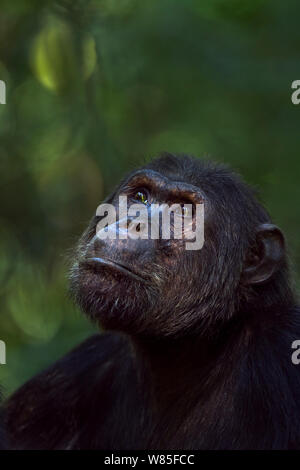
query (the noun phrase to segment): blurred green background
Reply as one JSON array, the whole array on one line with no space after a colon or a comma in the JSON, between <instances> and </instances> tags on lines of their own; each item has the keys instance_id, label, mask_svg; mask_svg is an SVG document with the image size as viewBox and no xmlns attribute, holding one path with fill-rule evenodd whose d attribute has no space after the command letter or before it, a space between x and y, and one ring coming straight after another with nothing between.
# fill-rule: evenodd
<instances>
[{"instance_id":1,"label":"blurred green background","mask_svg":"<svg viewBox=\"0 0 300 470\"><path fill-rule=\"evenodd\" d=\"M230 0L87 0L82 1L0 0L0 78L7 84L7 105L0 105L1 254L0 259L1 296L0 337L7 345L7 365L0 367L0 378L8 393L90 334L93 329L68 298L65 256L67 249L70 256L75 242L103 197L125 172L163 150L189 153L226 162L241 172L247 181L257 187L268 209L287 235L296 278L300 270L300 214L299 155L300 107L291 103L291 82L300 78L300 1Z\"/></svg>"}]
</instances>

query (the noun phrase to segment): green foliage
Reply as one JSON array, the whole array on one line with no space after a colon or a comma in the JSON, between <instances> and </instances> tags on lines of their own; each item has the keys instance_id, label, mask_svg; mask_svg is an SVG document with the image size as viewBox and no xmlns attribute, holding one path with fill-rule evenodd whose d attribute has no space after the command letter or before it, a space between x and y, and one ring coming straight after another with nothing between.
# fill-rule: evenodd
<instances>
[{"instance_id":1,"label":"green foliage","mask_svg":"<svg viewBox=\"0 0 300 470\"><path fill-rule=\"evenodd\" d=\"M1 244L0 271L1 288L0 338L7 342L7 365L0 368L8 392L66 351L91 332L92 328L67 297L66 267L64 257L67 247L70 259L75 241L103 197L126 171L163 150L186 152L226 162L240 171L249 182L257 186L276 223L287 233L296 272L300 270L299 205L300 199L299 116L300 108L291 104L291 81L300 78L299 53L299 3L294 0L287 2L256 0L146 0L140 3L136 0L44 1L30 0L14 2L2 0L0 23L0 78L7 83L7 105L0 105Z\"/></svg>"}]
</instances>

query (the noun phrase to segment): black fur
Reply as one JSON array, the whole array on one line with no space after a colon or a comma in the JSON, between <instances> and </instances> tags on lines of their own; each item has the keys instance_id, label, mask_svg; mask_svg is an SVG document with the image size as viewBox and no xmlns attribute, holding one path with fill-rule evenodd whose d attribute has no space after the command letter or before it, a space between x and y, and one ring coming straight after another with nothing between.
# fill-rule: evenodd
<instances>
[{"instance_id":1,"label":"black fur","mask_svg":"<svg viewBox=\"0 0 300 470\"><path fill-rule=\"evenodd\" d=\"M0 450L3 450L7 448L7 444L5 438L4 426L3 419L2 400L1 401L2 395L2 391L0 386Z\"/></svg>"},{"instance_id":2,"label":"black fur","mask_svg":"<svg viewBox=\"0 0 300 470\"><path fill-rule=\"evenodd\" d=\"M145 173L154 176L153 199L159 200L167 185L180 191L184 184L198 188L204 198L206 209L205 242L201 251L184 251L181 242L159 240L152 243L119 241L100 244L93 239L98 218L94 218L80 241L71 273L71 289L75 298L85 312L110 332L90 338L62 359L27 383L10 398L6 405L6 417L11 445L15 448L62 449L300 449L300 370L291 361L291 343L300 337L300 312L290 287L289 274L282 236L277 228L271 228L269 216L240 178L225 167L184 156L178 157L168 154L144 167ZM124 262L144 279L145 283L137 281L117 271L86 265L84 260L94 252ZM115 202L120 191L127 191L133 175L129 175L106 201ZM261 270L263 264L265 281L257 282L251 273ZM266 235L268 246L266 256L262 253L263 239ZM264 226L264 233L257 235L257 227Z\"/></svg>"}]
</instances>

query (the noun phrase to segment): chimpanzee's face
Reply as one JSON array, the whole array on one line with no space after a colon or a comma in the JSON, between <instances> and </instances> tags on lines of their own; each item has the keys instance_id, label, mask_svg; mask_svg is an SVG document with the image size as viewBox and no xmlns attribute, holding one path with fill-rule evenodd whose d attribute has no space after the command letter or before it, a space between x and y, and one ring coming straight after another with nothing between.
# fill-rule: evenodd
<instances>
[{"instance_id":1,"label":"chimpanzee's face","mask_svg":"<svg viewBox=\"0 0 300 470\"><path fill-rule=\"evenodd\" d=\"M182 158L168 156L157 160L130 175L106 202L109 206L101 205L87 230L80 241L71 273L71 290L77 302L86 313L105 328L118 330L133 334L168 336L180 336L190 331L204 333L214 325L215 330L239 310L251 311L257 295L255 291L256 286L268 285L285 262L284 239L280 230L270 223L268 215L256 200L251 191L236 175L226 168L187 157ZM258 287L262 306L264 300L263 287ZM164 219L166 207L173 211Z\"/></svg>"},{"instance_id":2,"label":"chimpanzee's face","mask_svg":"<svg viewBox=\"0 0 300 470\"><path fill-rule=\"evenodd\" d=\"M197 298L197 286L199 282L199 270L196 265L201 266L201 250L203 243L204 194L199 188L187 182L174 181L156 171L142 168L131 175L108 200L115 210L116 220L110 219L107 214L110 208L106 204L99 207L96 215L80 241L77 260L72 269L71 278L71 287L76 299L84 311L104 327L133 332L172 334L182 329L182 317L193 308ZM120 205L124 201L126 206L123 214ZM198 222L198 235L196 236L196 222ZM132 217L133 211L139 217ZM180 233L174 233L180 227Z\"/></svg>"}]
</instances>

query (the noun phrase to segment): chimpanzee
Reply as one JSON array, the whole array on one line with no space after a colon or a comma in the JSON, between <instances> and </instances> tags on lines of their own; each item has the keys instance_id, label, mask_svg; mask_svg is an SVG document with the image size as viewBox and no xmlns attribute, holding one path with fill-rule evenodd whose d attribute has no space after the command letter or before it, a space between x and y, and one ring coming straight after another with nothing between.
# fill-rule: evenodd
<instances>
[{"instance_id":1,"label":"chimpanzee","mask_svg":"<svg viewBox=\"0 0 300 470\"><path fill-rule=\"evenodd\" d=\"M6 419L12 448L45 449L104 449L108 450L155 449L300 449L300 370L291 362L292 342L300 337L300 311L291 288L283 233L271 221L266 211L257 201L252 190L234 173L225 166L183 155L165 154L127 176L105 202L117 206L120 195L127 196L128 203L141 203L148 208L155 203L205 204L204 221L205 241L201 250L187 250L183 239L98 238L96 226L102 218L96 214L72 255L71 292L81 308L105 332L92 336L45 371L39 374L19 389L6 403Z\"/></svg>"},{"instance_id":2,"label":"chimpanzee","mask_svg":"<svg viewBox=\"0 0 300 470\"><path fill-rule=\"evenodd\" d=\"M7 446L6 442L5 441L4 429L3 416L3 410L1 409L1 405L2 403L1 398L2 394L1 385L0 386L0 450L4 450Z\"/></svg>"}]
</instances>

